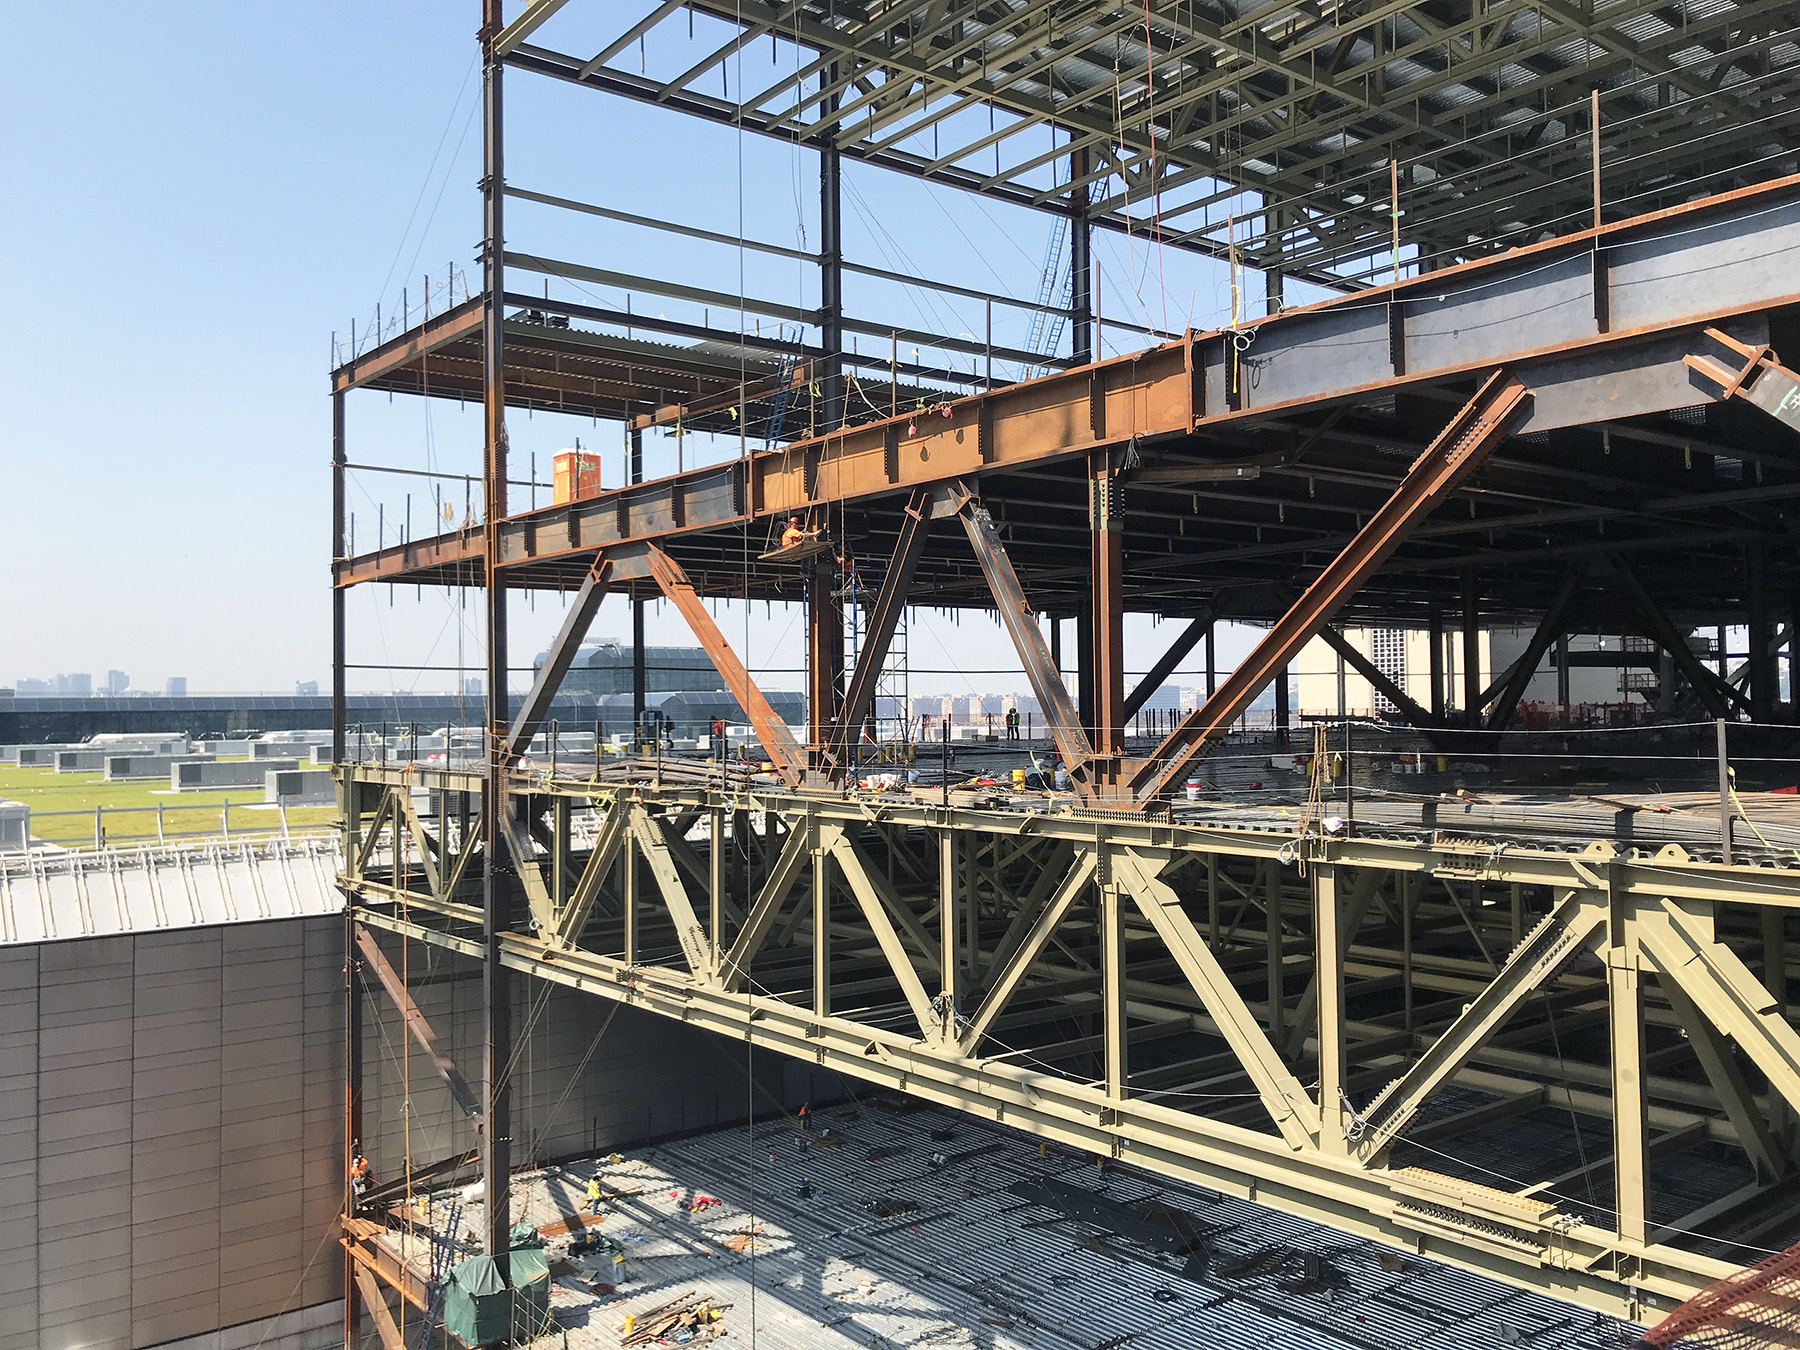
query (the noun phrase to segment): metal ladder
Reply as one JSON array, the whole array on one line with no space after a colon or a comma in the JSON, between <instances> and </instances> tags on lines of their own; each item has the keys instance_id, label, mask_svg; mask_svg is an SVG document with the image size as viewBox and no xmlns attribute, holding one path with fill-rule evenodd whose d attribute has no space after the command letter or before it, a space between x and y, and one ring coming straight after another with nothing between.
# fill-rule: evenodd
<instances>
[{"instance_id":1,"label":"metal ladder","mask_svg":"<svg viewBox=\"0 0 1800 1350\"><path fill-rule=\"evenodd\" d=\"M771 447L781 438L787 412L792 400L793 379L798 363L798 357L790 353L783 353L778 359L774 378L776 387L772 399L772 404L765 430L765 445Z\"/></svg>"},{"instance_id":2,"label":"metal ladder","mask_svg":"<svg viewBox=\"0 0 1800 1350\"><path fill-rule=\"evenodd\" d=\"M429 1296L427 1309L419 1328L413 1350L428 1350L434 1330L442 1316L445 1299L449 1269L457 1251L455 1235L460 1221L462 1206L460 1198L453 1198L449 1203L448 1219L442 1233L433 1228L429 1230L433 1246L428 1283Z\"/></svg>"}]
</instances>

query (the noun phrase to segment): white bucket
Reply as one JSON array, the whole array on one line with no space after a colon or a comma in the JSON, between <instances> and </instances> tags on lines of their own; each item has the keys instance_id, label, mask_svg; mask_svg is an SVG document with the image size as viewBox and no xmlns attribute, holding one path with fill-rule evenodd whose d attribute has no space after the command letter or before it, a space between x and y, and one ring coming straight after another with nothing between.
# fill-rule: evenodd
<instances>
[{"instance_id":1,"label":"white bucket","mask_svg":"<svg viewBox=\"0 0 1800 1350\"><path fill-rule=\"evenodd\" d=\"M1199 799L1201 784L1199 780L1195 779L1186 781L1185 788L1185 796L1187 801L1195 801Z\"/></svg>"}]
</instances>

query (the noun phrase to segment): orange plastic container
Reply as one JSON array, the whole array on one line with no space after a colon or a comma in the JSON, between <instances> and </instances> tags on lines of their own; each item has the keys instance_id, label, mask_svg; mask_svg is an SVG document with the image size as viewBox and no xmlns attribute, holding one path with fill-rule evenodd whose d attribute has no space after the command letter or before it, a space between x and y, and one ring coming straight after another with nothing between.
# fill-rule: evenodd
<instances>
[{"instance_id":1,"label":"orange plastic container","mask_svg":"<svg viewBox=\"0 0 1800 1350\"><path fill-rule=\"evenodd\" d=\"M601 461L597 454L579 451L565 451L554 456L554 473L553 502L559 504L598 494L601 489Z\"/></svg>"}]
</instances>

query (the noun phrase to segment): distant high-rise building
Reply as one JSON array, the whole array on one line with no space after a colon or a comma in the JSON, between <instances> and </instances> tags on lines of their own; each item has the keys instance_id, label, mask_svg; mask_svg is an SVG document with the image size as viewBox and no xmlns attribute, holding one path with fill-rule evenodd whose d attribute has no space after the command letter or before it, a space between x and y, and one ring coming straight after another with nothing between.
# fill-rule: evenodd
<instances>
[{"instance_id":1,"label":"distant high-rise building","mask_svg":"<svg viewBox=\"0 0 1800 1350\"><path fill-rule=\"evenodd\" d=\"M171 697L185 697L187 693L187 676L169 676L166 682L165 694Z\"/></svg>"},{"instance_id":2,"label":"distant high-rise building","mask_svg":"<svg viewBox=\"0 0 1800 1350\"><path fill-rule=\"evenodd\" d=\"M296 681L296 695L303 697L317 696L319 692L319 683L315 680L310 681Z\"/></svg>"},{"instance_id":3,"label":"distant high-rise building","mask_svg":"<svg viewBox=\"0 0 1800 1350\"><path fill-rule=\"evenodd\" d=\"M468 697L480 697L482 693L482 679L477 676L464 678L463 687L463 696Z\"/></svg>"},{"instance_id":4,"label":"distant high-rise building","mask_svg":"<svg viewBox=\"0 0 1800 1350\"><path fill-rule=\"evenodd\" d=\"M19 696L48 696L54 694L56 690L53 682L39 679L21 678L16 683L16 691Z\"/></svg>"},{"instance_id":5,"label":"distant high-rise building","mask_svg":"<svg viewBox=\"0 0 1800 1350\"><path fill-rule=\"evenodd\" d=\"M105 695L117 697L124 694L130 688L130 679L126 673L116 670L109 670L106 675L102 690Z\"/></svg>"},{"instance_id":6,"label":"distant high-rise building","mask_svg":"<svg viewBox=\"0 0 1800 1350\"><path fill-rule=\"evenodd\" d=\"M90 697L93 692L91 675L86 673L77 673L63 674L59 673L54 679L55 693L59 695L79 697Z\"/></svg>"}]
</instances>

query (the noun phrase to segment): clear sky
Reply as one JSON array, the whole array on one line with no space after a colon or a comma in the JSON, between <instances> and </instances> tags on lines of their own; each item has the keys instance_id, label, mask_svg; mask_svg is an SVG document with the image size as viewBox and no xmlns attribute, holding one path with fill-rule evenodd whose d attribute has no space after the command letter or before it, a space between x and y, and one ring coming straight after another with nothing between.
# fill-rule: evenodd
<instances>
[{"instance_id":1,"label":"clear sky","mask_svg":"<svg viewBox=\"0 0 1800 1350\"><path fill-rule=\"evenodd\" d=\"M12 8L13 60L0 87L3 267L0 271L0 451L6 523L0 534L0 680L120 668L142 689L185 674L191 690L275 690L329 677L329 398L331 342L420 303L430 273L435 311L451 270L478 287L480 133L474 2L313 3L299 5L90 3ZM801 248L818 245L813 154L516 73L508 75L508 182ZM1031 298L1037 292L1049 220L855 167L846 170L846 252L866 262ZM805 305L816 303L816 277L800 263L749 258L724 250L514 204L508 246ZM477 598L365 587L352 604L351 661L480 668ZM1175 327L1221 323L1230 309L1224 268L1107 237L1099 245L1106 312ZM479 470L479 409L358 394L349 403L351 459L462 472ZM921 618L912 647L916 692L1024 689L1009 648L990 623ZM878 322L979 333L981 304L866 283L850 288L848 307ZM357 474L350 489L359 551L373 545L378 514L390 543L410 507L416 536L438 508L425 481ZM619 427L512 416L515 476L580 438L607 455L606 483L618 482ZM791 613L721 615L756 667L791 667L799 626ZM577 0L544 33L575 50L641 5ZM526 665L562 616L559 598L517 602L513 659ZM672 28L642 54L646 70L680 69L719 40L703 27L692 39ZM357 671L353 688L448 689L455 671ZM738 65L750 86L793 61L793 51L765 42ZM1147 619L1128 630L1128 665L1142 667L1160 644ZM688 641L677 615L652 616L652 641ZM608 601L594 635L627 636L625 612ZM622 307L623 294L579 287L554 293ZM1024 319L1000 316L996 341L1022 343ZM654 473L674 447L651 444ZM635 308L676 308L638 295ZM798 687L771 668L770 685Z\"/></svg>"}]
</instances>

